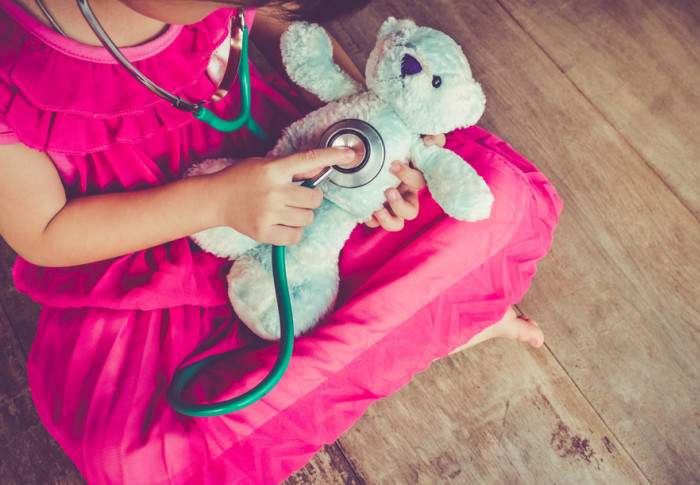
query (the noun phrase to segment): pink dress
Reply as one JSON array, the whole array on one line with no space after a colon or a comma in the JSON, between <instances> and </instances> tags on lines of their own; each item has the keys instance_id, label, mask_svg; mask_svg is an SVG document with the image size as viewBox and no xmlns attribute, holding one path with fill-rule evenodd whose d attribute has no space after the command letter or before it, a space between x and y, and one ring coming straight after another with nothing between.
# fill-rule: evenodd
<instances>
[{"instance_id":1,"label":"pink dress","mask_svg":"<svg viewBox=\"0 0 700 485\"><path fill-rule=\"evenodd\" d=\"M278 483L303 466L324 444L332 443L359 418L371 403L396 391L419 372L497 320L524 294L536 269L535 262L547 253L562 204L553 188L536 168L495 136L476 127L450 133L446 146L468 160L489 184L496 198L491 218L477 223L460 223L446 216L424 190L419 217L398 234L358 227L346 245L341 258L342 287L336 310L315 332L297 340L289 369L279 385L259 402L233 415L194 419L174 412L163 397L175 369L196 354L205 355L235 349L201 375L187 391L193 399L210 400L232 397L261 379L275 360L277 347L258 340L239 322L228 303L225 278L230 263L200 251L187 238L111 260L75 267L54 269L38 267L18 258L14 270L15 285L44 306L27 366L31 391L41 420L91 484L189 484ZM0 143L22 143L50 154L70 197L143 189L176 180L192 162L225 154L241 157L265 152L249 133L221 134L149 93L113 62L105 49L81 45L44 27L9 0L0 0ZM222 9L190 27L173 26L152 42L124 50L138 68L167 89L192 100L207 99L214 88L203 73L210 53L223 39L231 10ZM284 86L253 76L254 118L274 134L299 115L288 100L290 93ZM236 108L237 92L213 106L221 114Z\"/></svg>"}]
</instances>

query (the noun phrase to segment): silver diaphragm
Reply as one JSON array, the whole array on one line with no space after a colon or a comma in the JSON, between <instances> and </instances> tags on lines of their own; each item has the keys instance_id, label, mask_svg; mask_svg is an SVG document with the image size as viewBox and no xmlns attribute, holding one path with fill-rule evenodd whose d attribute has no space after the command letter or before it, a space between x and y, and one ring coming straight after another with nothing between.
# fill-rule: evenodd
<instances>
[{"instance_id":1,"label":"silver diaphragm","mask_svg":"<svg viewBox=\"0 0 700 485\"><path fill-rule=\"evenodd\" d=\"M356 152L356 160L360 160L354 167L348 168L333 165L333 170L330 176L330 181L339 187L352 188L363 186L372 181L379 173L384 165L385 155L385 149L382 137L373 126L366 122L358 119L345 119L330 126L324 133L319 144L320 147L350 147Z\"/></svg>"}]
</instances>

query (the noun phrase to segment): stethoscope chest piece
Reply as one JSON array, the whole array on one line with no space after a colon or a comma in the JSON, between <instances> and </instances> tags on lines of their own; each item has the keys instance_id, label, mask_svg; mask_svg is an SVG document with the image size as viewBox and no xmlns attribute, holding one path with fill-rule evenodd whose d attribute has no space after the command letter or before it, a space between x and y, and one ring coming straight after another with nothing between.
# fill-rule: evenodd
<instances>
[{"instance_id":1,"label":"stethoscope chest piece","mask_svg":"<svg viewBox=\"0 0 700 485\"><path fill-rule=\"evenodd\" d=\"M356 152L358 163L353 167L349 168L334 166L330 174L330 181L337 186L348 188L354 188L363 186L375 179L380 172L384 164L385 154L384 142L381 136L373 126L366 122L358 119L345 119L332 125L323 133L319 147L350 147Z\"/></svg>"}]
</instances>

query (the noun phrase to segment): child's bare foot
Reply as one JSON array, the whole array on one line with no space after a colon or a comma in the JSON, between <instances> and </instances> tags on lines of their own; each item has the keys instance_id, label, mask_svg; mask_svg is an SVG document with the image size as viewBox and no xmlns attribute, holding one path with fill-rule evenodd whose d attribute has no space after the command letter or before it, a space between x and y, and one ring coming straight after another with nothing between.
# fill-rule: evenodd
<instances>
[{"instance_id":1,"label":"child's bare foot","mask_svg":"<svg viewBox=\"0 0 700 485\"><path fill-rule=\"evenodd\" d=\"M468 348L495 337L501 337L529 343L533 348L537 348L541 347L544 341L544 336L542 331L534 320L524 316L518 316L513 307L510 306L503 318L494 324L488 327L475 336L466 344L452 351L451 354Z\"/></svg>"}]
</instances>

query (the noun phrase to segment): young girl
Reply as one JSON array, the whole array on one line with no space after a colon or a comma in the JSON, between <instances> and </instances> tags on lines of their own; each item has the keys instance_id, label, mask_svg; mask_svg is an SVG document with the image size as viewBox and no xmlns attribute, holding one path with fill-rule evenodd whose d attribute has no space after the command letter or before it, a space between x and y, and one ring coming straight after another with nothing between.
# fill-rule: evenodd
<instances>
[{"instance_id":1,"label":"young girl","mask_svg":"<svg viewBox=\"0 0 700 485\"><path fill-rule=\"evenodd\" d=\"M387 191L387 205L350 237L341 257L341 291L336 311L313 333L297 340L287 375L265 399L233 415L195 419L175 413L163 396L176 368L190 359L237 349L203 372L187 391L192 399L223 400L239 394L268 372L278 349L255 338L235 317L228 302L225 276L230 264L196 248L185 236L210 227L229 226L260 241L286 246L298 242L321 202L321 192L292 184L330 165L349 163L343 149L321 149L276 160L262 159L266 149L247 129L224 135L160 99L133 80L99 43L72 0L0 0L0 234L19 254L13 273L17 287L44 306L27 366L32 394L41 420L91 484L275 483L299 468L325 443L331 443L351 425L372 402L395 391L434 359L491 337L502 336L541 346L544 337L534 321L516 316L511 306L523 296L535 271L535 261L546 254L561 206L553 188L532 165L492 135L476 127L424 139L456 151L485 178L496 198L490 219L476 223L459 223L446 216L430 197L421 174L406 164L393 162L401 187ZM168 90L193 102L209 98L216 89L205 73L213 51L224 41L234 8L273 5L288 17L322 22L364 2L323 1L92 0L94 13L118 46L143 73ZM299 100L278 77L265 82L253 71L253 117L274 135L301 114L295 107ZM274 55L285 26L272 9L246 10L252 40L264 53ZM228 169L211 176L181 179L189 164L223 155L245 159ZM238 91L209 106L224 118L237 113ZM362 77L338 48L337 61L356 78Z\"/></svg>"}]
</instances>

